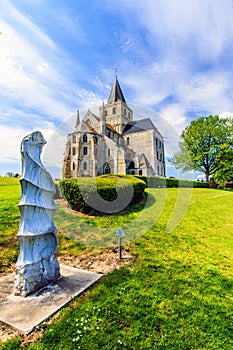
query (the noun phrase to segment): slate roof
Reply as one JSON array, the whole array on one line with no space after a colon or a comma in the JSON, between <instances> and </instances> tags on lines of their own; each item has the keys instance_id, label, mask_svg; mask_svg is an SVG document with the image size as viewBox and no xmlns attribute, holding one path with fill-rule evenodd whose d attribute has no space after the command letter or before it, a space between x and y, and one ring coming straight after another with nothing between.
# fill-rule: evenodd
<instances>
[{"instance_id":1,"label":"slate roof","mask_svg":"<svg viewBox=\"0 0 233 350\"><path fill-rule=\"evenodd\" d=\"M127 124L124 129L123 134L127 134L132 133L143 131L145 130L156 129L156 128L150 118L144 118L146 119L136 120L138 121L133 121Z\"/></svg>"},{"instance_id":2,"label":"slate roof","mask_svg":"<svg viewBox=\"0 0 233 350\"><path fill-rule=\"evenodd\" d=\"M126 103L126 101L125 99L119 83L117 77L116 77L110 94L108 100L108 104L111 104L120 100L121 101L125 103Z\"/></svg>"}]
</instances>

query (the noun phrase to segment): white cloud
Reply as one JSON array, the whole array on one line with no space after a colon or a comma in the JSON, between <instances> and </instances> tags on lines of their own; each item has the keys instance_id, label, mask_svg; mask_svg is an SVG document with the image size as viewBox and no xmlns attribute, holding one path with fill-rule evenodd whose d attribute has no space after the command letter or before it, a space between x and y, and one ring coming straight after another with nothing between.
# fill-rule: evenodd
<instances>
[{"instance_id":1,"label":"white cloud","mask_svg":"<svg viewBox=\"0 0 233 350\"><path fill-rule=\"evenodd\" d=\"M82 28L81 21L81 16L77 14L68 14L67 12L60 10L62 9L57 10L56 8L55 13L55 17L54 15L56 25L58 25L62 28L71 36L77 41L80 42L87 42L88 40L87 36Z\"/></svg>"},{"instance_id":2,"label":"white cloud","mask_svg":"<svg viewBox=\"0 0 233 350\"><path fill-rule=\"evenodd\" d=\"M30 128L17 127L13 128L6 125L0 125L1 142L0 144L1 162L11 163L13 161L20 161L20 145L23 138L34 131L37 131ZM48 141L53 134L55 129L54 124L45 122L46 123L41 123L41 127L38 127L37 130L42 132L46 140Z\"/></svg>"},{"instance_id":3,"label":"white cloud","mask_svg":"<svg viewBox=\"0 0 233 350\"><path fill-rule=\"evenodd\" d=\"M219 117L222 118L229 118L233 119L233 112L223 112L219 114Z\"/></svg>"},{"instance_id":4,"label":"white cloud","mask_svg":"<svg viewBox=\"0 0 233 350\"><path fill-rule=\"evenodd\" d=\"M0 83L1 89L1 94L4 98L12 99L16 103L20 104L25 107L35 108L44 113L48 113L48 111L59 118L67 114L68 110L65 102L59 100L59 95L54 87L59 87L63 83L68 86L65 76L63 76L53 67L53 63L47 61L40 52L38 47L34 46L27 38L19 34L16 30L6 23L0 22L2 30L0 45L1 45L0 72L1 79Z\"/></svg>"},{"instance_id":5,"label":"white cloud","mask_svg":"<svg viewBox=\"0 0 233 350\"><path fill-rule=\"evenodd\" d=\"M27 37L31 39L35 42L35 45L38 45L38 40L42 44L47 48L49 48L53 50L57 49L55 44L44 31L43 31L35 24L25 15L18 11L16 7L12 5L10 1L6 0L1 1L2 6L1 10L3 17L8 18L8 19L12 27L17 27L19 35L26 35L23 33L27 33ZM3 35L8 34L4 27L1 30ZM24 49L20 46L15 46L16 51Z\"/></svg>"},{"instance_id":6,"label":"white cloud","mask_svg":"<svg viewBox=\"0 0 233 350\"><path fill-rule=\"evenodd\" d=\"M163 62L156 62L151 64L137 72L133 74L126 72L123 81L135 92L135 101L146 106L152 106L158 104L168 96L172 94L176 90L177 86L177 80L182 81L185 76L185 72L178 67L173 65L168 60Z\"/></svg>"},{"instance_id":7,"label":"white cloud","mask_svg":"<svg viewBox=\"0 0 233 350\"><path fill-rule=\"evenodd\" d=\"M160 111L161 115L167 120L167 122L171 124L178 133L179 135L181 132L185 127L187 123L187 117L185 116L186 112L183 106L176 104L173 104L169 105Z\"/></svg>"},{"instance_id":8,"label":"white cloud","mask_svg":"<svg viewBox=\"0 0 233 350\"><path fill-rule=\"evenodd\" d=\"M233 109L233 102L231 96L232 87L232 83L230 77L226 73L216 72L217 73L212 72L210 73L206 73L198 74L191 79L186 85L180 86L177 90L177 94L180 100L189 107L189 110L197 110L208 111L212 114L219 114L225 110L229 110Z\"/></svg>"},{"instance_id":9,"label":"white cloud","mask_svg":"<svg viewBox=\"0 0 233 350\"><path fill-rule=\"evenodd\" d=\"M9 106L20 106L25 109L30 108L36 110L40 113L61 120L66 119L73 107L75 102L82 107L86 98L91 101L93 97L96 104L96 98L93 93L86 90L84 94L72 80L70 77L71 73L69 68L73 65L66 54L58 50L55 43L35 24L24 15L19 12L14 6L7 2L4 12L6 12L6 16L0 22L1 33L0 40L0 48L1 52L0 61L0 74L1 78L0 83L1 90L0 99L1 105L7 105L7 100ZM78 65L75 64L76 70Z\"/></svg>"},{"instance_id":10,"label":"white cloud","mask_svg":"<svg viewBox=\"0 0 233 350\"><path fill-rule=\"evenodd\" d=\"M9 164L13 162L19 162L20 160L20 144L23 137L30 133L29 130L21 128L14 128L16 129L6 126L4 126L0 125L1 142L0 144L1 162Z\"/></svg>"},{"instance_id":11,"label":"white cloud","mask_svg":"<svg viewBox=\"0 0 233 350\"><path fill-rule=\"evenodd\" d=\"M94 92L89 91L89 90L84 89L80 89L78 92L78 96L79 96L82 102L79 106L82 110L83 109L96 106L97 105L101 105L103 100Z\"/></svg>"},{"instance_id":12,"label":"white cloud","mask_svg":"<svg viewBox=\"0 0 233 350\"><path fill-rule=\"evenodd\" d=\"M169 0L163 1L157 0L133 1L127 1L121 0L122 11L125 11L125 5L129 11L133 11L137 21L147 28L152 35L152 42L155 38L157 43L163 46L164 52L168 53L174 51L181 57L185 51L190 50L190 54L194 52L201 59L208 59L211 55L217 56L225 50L227 43L231 41L233 31L232 22L233 9L231 0L224 0L220 2L217 0L189 0L185 1Z\"/></svg>"},{"instance_id":13,"label":"white cloud","mask_svg":"<svg viewBox=\"0 0 233 350\"><path fill-rule=\"evenodd\" d=\"M135 91L135 100L145 105L152 106L162 101L168 96L172 95L175 99L175 103L182 106L184 116L189 112L206 111L214 114L233 109L232 94L231 64L226 64L232 53L232 45L233 27L232 23L233 9L232 1L226 0L220 1L212 0L190 0L184 1L168 0L164 1L156 0L135 1L131 0L122 0L119 7L122 13L131 13L131 17L145 28L148 32L146 39L151 51L153 48L155 53L149 56L147 64L133 74L129 73L130 62L124 61L126 76L123 81Z\"/></svg>"}]
</instances>

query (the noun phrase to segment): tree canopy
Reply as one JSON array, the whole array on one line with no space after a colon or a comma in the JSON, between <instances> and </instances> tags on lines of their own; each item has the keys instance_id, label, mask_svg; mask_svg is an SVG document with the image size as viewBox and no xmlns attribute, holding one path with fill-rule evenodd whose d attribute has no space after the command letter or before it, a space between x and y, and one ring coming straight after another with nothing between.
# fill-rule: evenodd
<instances>
[{"instance_id":1,"label":"tree canopy","mask_svg":"<svg viewBox=\"0 0 233 350\"><path fill-rule=\"evenodd\" d=\"M193 170L205 173L206 181L209 181L210 176L214 177L218 180L226 180L229 178L233 177L233 120L229 118L221 118L218 116L203 116L191 122L190 125L185 128L181 134L180 150L176 153L170 161L175 166L184 170Z\"/></svg>"}]
</instances>

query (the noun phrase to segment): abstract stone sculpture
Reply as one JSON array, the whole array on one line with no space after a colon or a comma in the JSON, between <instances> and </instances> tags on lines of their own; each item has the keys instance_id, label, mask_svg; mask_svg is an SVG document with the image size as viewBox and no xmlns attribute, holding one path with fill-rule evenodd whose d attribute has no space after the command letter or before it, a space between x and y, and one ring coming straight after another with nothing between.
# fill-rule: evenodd
<instances>
[{"instance_id":1,"label":"abstract stone sculpture","mask_svg":"<svg viewBox=\"0 0 233 350\"><path fill-rule=\"evenodd\" d=\"M56 207L54 200L55 187L51 176L42 163L40 158L43 146L46 142L41 132L36 131L22 139L21 145L22 167L22 175L20 180L21 186L21 198L19 203L20 213L20 222L18 234L19 252L15 272L15 295L26 296L37 291L48 284L56 280L60 277L60 268L56 257L58 242L56 228L53 222L53 217Z\"/></svg>"}]
</instances>

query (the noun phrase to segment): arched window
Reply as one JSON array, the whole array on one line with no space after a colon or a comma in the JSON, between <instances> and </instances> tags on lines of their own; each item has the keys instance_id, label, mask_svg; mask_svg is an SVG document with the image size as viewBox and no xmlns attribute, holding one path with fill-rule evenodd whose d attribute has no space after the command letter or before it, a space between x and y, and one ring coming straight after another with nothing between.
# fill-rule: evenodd
<instances>
[{"instance_id":1,"label":"arched window","mask_svg":"<svg viewBox=\"0 0 233 350\"><path fill-rule=\"evenodd\" d=\"M111 155L111 151L109 147L108 149L108 153L107 151L108 157Z\"/></svg>"},{"instance_id":2,"label":"arched window","mask_svg":"<svg viewBox=\"0 0 233 350\"><path fill-rule=\"evenodd\" d=\"M74 172L75 168L75 162L73 162L72 165L72 169Z\"/></svg>"},{"instance_id":3,"label":"arched window","mask_svg":"<svg viewBox=\"0 0 233 350\"><path fill-rule=\"evenodd\" d=\"M109 164L107 162L104 166L104 174L110 174L111 172L111 168Z\"/></svg>"},{"instance_id":4,"label":"arched window","mask_svg":"<svg viewBox=\"0 0 233 350\"><path fill-rule=\"evenodd\" d=\"M88 165L86 161L84 162L83 163L83 170L87 170L88 169Z\"/></svg>"},{"instance_id":5,"label":"arched window","mask_svg":"<svg viewBox=\"0 0 233 350\"><path fill-rule=\"evenodd\" d=\"M128 169L135 169L135 165L134 161L130 161Z\"/></svg>"},{"instance_id":6,"label":"arched window","mask_svg":"<svg viewBox=\"0 0 233 350\"><path fill-rule=\"evenodd\" d=\"M73 133L72 138L72 142L75 143L76 143L76 137Z\"/></svg>"},{"instance_id":7,"label":"arched window","mask_svg":"<svg viewBox=\"0 0 233 350\"><path fill-rule=\"evenodd\" d=\"M74 146L72 149L72 155L75 156L76 154L76 148Z\"/></svg>"},{"instance_id":8,"label":"arched window","mask_svg":"<svg viewBox=\"0 0 233 350\"><path fill-rule=\"evenodd\" d=\"M83 143L87 143L87 136L88 135L84 134L82 139Z\"/></svg>"},{"instance_id":9,"label":"arched window","mask_svg":"<svg viewBox=\"0 0 233 350\"><path fill-rule=\"evenodd\" d=\"M88 151L87 147L85 145L83 148L83 155L87 155Z\"/></svg>"},{"instance_id":10,"label":"arched window","mask_svg":"<svg viewBox=\"0 0 233 350\"><path fill-rule=\"evenodd\" d=\"M114 106L112 109L112 114L116 114L116 108Z\"/></svg>"},{"instance_id":11,"label":"arched window","mask_svg":"<svg viewBox=\"0 0 233 350\"><path fill-rule=\"evenodd\" d=\"M130 143L130 137L127 137L126 142L128 146Z\"/></svg>"},{"instance_id":12,"label":"arched window","mask_svg":"<svg viewBox=\"0 0 233 350\"><path fill-rule=\"evenodd\" d=\"M139 175L142 175L143 173L141 169L139 171Z\"/></svg>"}]
</instances>

